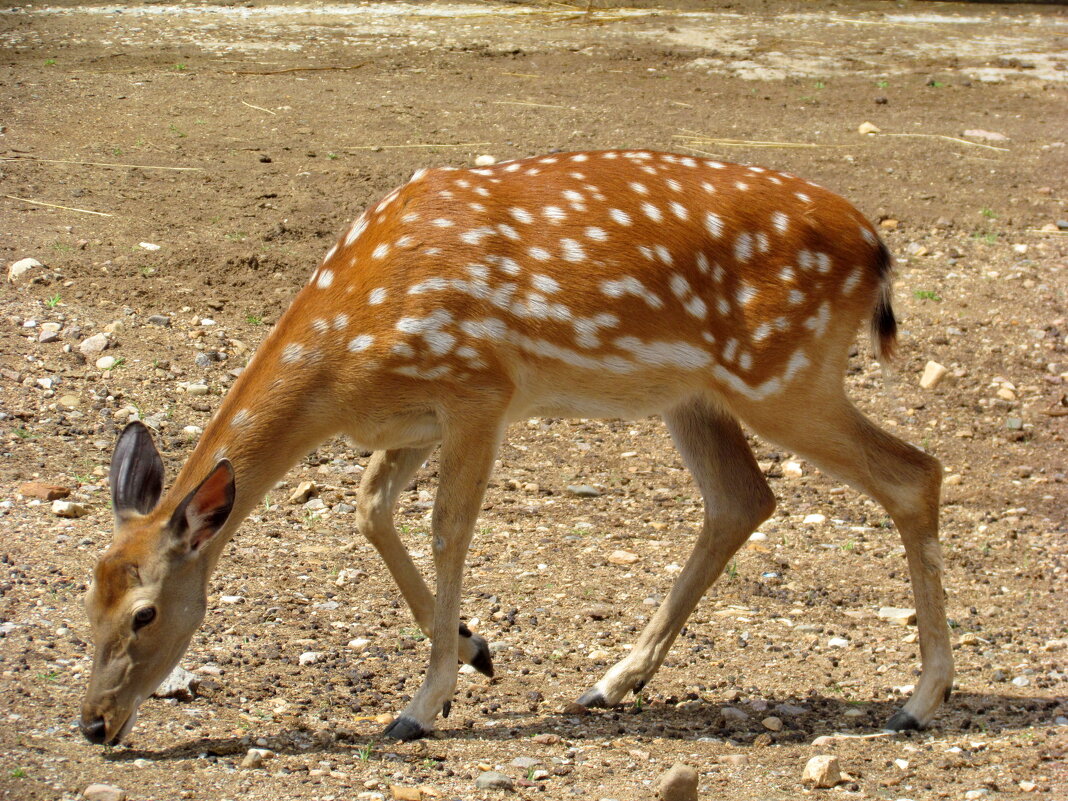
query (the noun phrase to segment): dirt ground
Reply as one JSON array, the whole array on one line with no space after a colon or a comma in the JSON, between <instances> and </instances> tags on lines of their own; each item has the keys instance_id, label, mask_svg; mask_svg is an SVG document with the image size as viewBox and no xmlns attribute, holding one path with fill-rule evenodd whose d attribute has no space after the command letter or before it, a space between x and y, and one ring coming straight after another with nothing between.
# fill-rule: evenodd
<instances>
[{"instance_id":1,"label":"dirt ground","mask_svg":"<svg viewBox=\"0 0 1068 801\"><path fill-rule=\"evenodd\" d=\"M41 261L0 294L0 799L72 799L94 781L118 786L132 799L391 799L394 785L424 798L652 799L656 778L678 760L696 768L703 798L794 799L804 793L854 799L1068 798L1068 625L1066 621L1066 345L1068 16L1057 6L750 0L608 7L599 0L591 13L559 3L299 5L291 2L121 6L67 1L0 10L0 259ZM942 520L949 616L957 665L956 692L926 732L812 742L822 734L875 735L917 678L916 630L879 618L880 606L912 606L901 544L882 509L764 441L753 443L780 506L703 600L654 681L632 704L583 716L561 711L625 652L684 562L702 517L700 499L659 421L532 420L513 427L489 491L468 566L463 616L492 643L497 679L462 672L452 713L431 739L403 745L381 739L382 717L400 710L420 683L429 649L369 545L355 538L351 503L368 454L341 440L329 442L296 467L234 539L213 580L209 615L181 664L202 679L194 700L148 700L126 745L110 750L87 744L74 723L92 652L81 602L92 563L111 537L105 472L117 430L137 416L155 429L172 477L239 369L348 220L419 167L607 146L675 150L785 169L841 192L879 224L897 258L901 353L887 381L860 339L846 378L852 398L876 421L940 457L946 469ZM397 521L417 563L431 574L427 518L436 482L432 461L402 497ZM33 479L68 488L87 514L67 520L19 489ZM801 769L817 753L837 754L847 778L833 790L803 790ZM512 792L476 790L475 777L490 767L514 779ZM935 389L918 382L928 360L949 370ZM106 331L110 348L85 360L80 343ZM287 502L301 480L320 486L310 505ZM239 767L250 746L274 752L258 769ZM616 549L636 556L630 565L608 561Z\"/></svg>"}]
</instances>

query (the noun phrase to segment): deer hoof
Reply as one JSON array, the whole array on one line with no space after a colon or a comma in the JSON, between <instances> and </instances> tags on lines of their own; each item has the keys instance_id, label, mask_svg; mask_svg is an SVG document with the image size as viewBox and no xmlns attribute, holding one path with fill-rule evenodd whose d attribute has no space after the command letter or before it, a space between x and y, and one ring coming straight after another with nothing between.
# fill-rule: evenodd
<instances>
[{"instance_id":1,"label":"deer hoof","mask_svg":"<svg viewBox=\"0 0 1068 801\"><path fill-rule=\"evenodd\" d=\"M606 699L600 691L596 689L591 689L582 695L577 701L578 704L587 708L604 708L608 706Z\"/></svg>"},{"instance_id":2,"label":"deer hoof","mask_svg":"<svg viewBox=\"0 0 1068 801\"><path fill-rule=\"evenodd\" d=\"M894 731L919 730L923 728L919 721L910 713L902 709L895 713L886 724L886 729Z\"/></svg>"},{"instance_id":3,"label":"deer hoof","mask_svg":"<svg viewBox=\"0 0 1068 801\"><path fill-rule=\"evenodd\" d=\"M415 719L405 715L401 715L382 732L384 737L401 741L412 741L426 736L430 733Z\"/></svg>"}]
</instances>

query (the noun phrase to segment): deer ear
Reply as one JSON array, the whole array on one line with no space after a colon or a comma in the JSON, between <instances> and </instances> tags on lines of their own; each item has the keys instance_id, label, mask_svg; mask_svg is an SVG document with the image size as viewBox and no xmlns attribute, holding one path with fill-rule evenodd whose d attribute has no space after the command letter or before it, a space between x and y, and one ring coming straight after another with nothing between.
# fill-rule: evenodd
<instances>
[{"instance_id":1,"label":"deer ear","mask_svg":"<svg viewBox=\"0 0 1068 801\"><path fill-rule=\"evenodd\" d=\"M138 420L126 426L116 443L109 472L109 481L114 512L118 516L131 512L146 514L154 508L159 500L163 486L164 466L147 427Z\"/></svg>"},{"instance_id":2,"label":"deer ear","mask_svg":"<svg viewBox=\"0 0 1068 801\"><path fill-rule=\"evenodd\" d=\"M232 509L236 492L234 471L230 462L224 459L219 462L202 482L177 507L170 520L170 525L175 537L187 553L193 554L214 537L227 521Z\"/></svg>"}]
</instances>

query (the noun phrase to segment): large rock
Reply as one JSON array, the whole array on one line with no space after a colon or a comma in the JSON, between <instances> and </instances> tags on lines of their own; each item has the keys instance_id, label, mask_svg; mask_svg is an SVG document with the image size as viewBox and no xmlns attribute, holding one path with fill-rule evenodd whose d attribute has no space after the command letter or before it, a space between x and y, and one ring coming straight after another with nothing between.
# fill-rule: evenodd
<instances>
[{"instance_id":1,"label":"large rock","mask_svg":"<svg viewBox=\"0 0 1068 801\"><path fill-rule=\"evenodd\" d=\"M9 267L8 276L8 280L13 283L25 278L27 273L34 268L39 268L45 266L34 258L24 258L13 263Z\"/></svg>"},{"instance_id":2,"label":"large rock","mask_svg":"<svg viewBox=\"0 0 1068 801\"><path fill-rule=\"evenodd\" d=\"M192 700L196 694L201 682L199 677L181 667L177 666L160 685L152 695L158 698L173 698L184 701Z\"/></svg>"},{"instance_id":3,"label":"large rock","mask_svg":"<svg viewBox=\"0 0 1068 801\"><path fill-rule=\"evenodd\" d=\"M818 755L813 757L807 762L802 775L802 784L811 785L817 788L832 788L841 781L841 773L838 758L832 755Z\"/></svg>"},{"instance_id":4,"label":"large rock","mask_svg":"<svg viewBox=\"0 0 1068 801\"><path fill-rule=\"evenodd\" d=\"M486 790L506 790L510 791L514 789L514 783L512 779L506 775L495 771L485 771L478 776L475 781L476 788Z\"/></svg>"},{"instance_id":5,"label":"large rock","mask_svg":"<svg viewBox=\"0 0 1068 801\"><path fill-rule=\"evenodd\" d=\"M668 771L661 776L657 784L657 796L662 801L698 801L698 774L692 767L682 763L676 763Z\"/></svg>"},{"instance_id":6,"label":"large rock","mask_svg":"<svg viewBox=\"0 0 1068 801\"><path fill-rule=\"evenodd\" d=\"M82 797L88 801L126 801L127 796L125 791L115 786L105 784L95 783L85 788L82 792Z\"/></svg>"}]
</instances>

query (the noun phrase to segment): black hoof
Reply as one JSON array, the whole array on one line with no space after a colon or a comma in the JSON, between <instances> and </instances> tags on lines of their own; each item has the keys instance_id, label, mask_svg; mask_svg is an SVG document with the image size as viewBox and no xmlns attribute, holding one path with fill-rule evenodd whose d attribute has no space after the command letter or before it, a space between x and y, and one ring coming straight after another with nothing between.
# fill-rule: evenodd
<instances>
[{"instance_id":1,"label":"black hoof","mask_svg":"<svg viewBox=\"0 0 1068 801\"><path fill-rule=\"evenodd\" d=\"M577 701L578 704L587 708L605 708L608 706L605 698L599 690L591 689L582 695Z\"/></svg>"},{"instance_id":2,"label":"black hoof","mask_svg":"<svg viewBox=\"0 0 1068 801\"><path fill-rule=\"evenodd\" d=\"M886 724L886 729L896 731L915 730L919 730L923 728L917 719L911 714L902 709L895 713Z\"/></svg>"},{"instance_id":3,"label":"black hoof","mask_svg":"<svg viewBox=\"0 0 1068 801\"><path fill-rule=\"evenodd\" d=\"M490 678L494 677L494 669L488 644L486 640L480 636L476 635L471 635L471 639L476 648L476 652L470 663L477 671Z\"/></svg>"},{"instance_id":4,"label":"black hoof","mask_svg":"<svg viewBox=\"0 0 1068 801\"><path fill-rule=\"evenodd\" d=\"M400 741L412 741L426 736L430 733L421 726L416 720L408 716L403 715L394 720L384 731L382 736Z\"/></svg>"}]
</instances>

